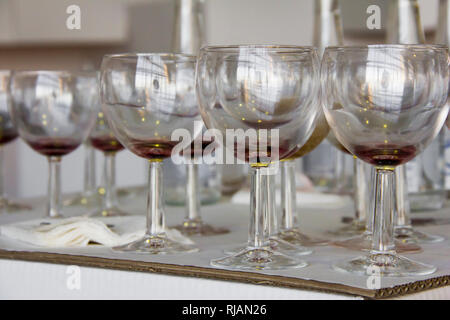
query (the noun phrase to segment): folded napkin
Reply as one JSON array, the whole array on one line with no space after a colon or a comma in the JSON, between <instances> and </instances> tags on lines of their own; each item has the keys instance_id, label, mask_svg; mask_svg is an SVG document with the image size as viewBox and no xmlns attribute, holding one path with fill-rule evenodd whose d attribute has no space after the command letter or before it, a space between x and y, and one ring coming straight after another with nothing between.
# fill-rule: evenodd
<instances>
[{"instance_id":1,"label":"folded napkin","mask_svg":"<svg viewBox=\"0 0 450 320\"><path fill-rule=\"evenodd\" d=\"M348 196L344 196L332 194L327 194L316 192L297 192L296 202L297 208L315 208L319 209L321 208L325 209L332 208L343 207L351 203L352 199ZM232 203L241 204L250 204L250 192L247 190L241 190L232 197L231 200ZM281 205L281 196L278 191L276 194L276 201L277 205Z\"/></svg>"},{"instance_id":2,"label":"folded napkin","mask_svg":"<svg viewBox=\"0 0 450 320\"><path fill-rule=\"evenodd\" d=\"M145 218L141 216L111 217L105 218L92 218L84 216L59 219L40 219L5 225L0 226L0 234L4 236L38 246L47 247L81 247L86 246L91 243L95 243L110 247L116 246L128 243L138 239L144 235ZM169 238L179 241L185 244L194 244L191 240L181 234L178 230L166 228L165 232Z\"/></svg>"}]
</instances>

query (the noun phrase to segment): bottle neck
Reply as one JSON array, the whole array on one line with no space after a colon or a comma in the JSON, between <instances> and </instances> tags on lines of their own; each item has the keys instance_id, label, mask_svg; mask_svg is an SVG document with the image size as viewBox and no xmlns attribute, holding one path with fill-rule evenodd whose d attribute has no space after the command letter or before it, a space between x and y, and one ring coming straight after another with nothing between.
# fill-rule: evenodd
<instances>
[{"instance_id":1,"label":"bottle neck","mask_svg":"<svg viewBox=\"0 0 450 320\"><path fill-rule=\"evenodd\" d=\"M388 20L386 35L386 42L393 44L420 44L425 43L425 38L423 29L421 23L419 6L417 0L390 0L388 10Z\"/></svg>"},{"instance_id":2,"label":"bottle neck","mask_svg":"<svg viewBox=\"0 0 450 320\"><path fill-rule=\"evenodd\" d=\"M173 52L188 54L197 54L200 48L204 43L204 0L176 0L175 5L175 16L174 33L172 47Z\"/></svg>"},{"instance_id":3,"label":"bottle neck","mask_svg":"<svg viewBox=\"0 0 450 320\"><path fill-rule=\"evenodd\" d=\"M437 44L448 45L450 44L450 31L449 29L450 25L449 21L450 17L450 7L448 4L448 0L440 0L439 5L439 14L435 40L434 42Z\"/></svg>"},{"instance_id":4,"label":"bottle neck","mask_svg":"<svg viewBox=\"0 0 450 320\"><path fill-rule=\"evenodd\" d=\"M313 44L318 48L321 55L327 46L339 46L344 44L343 37L343 30L341 16L339 6L337 0L317 0L315 3L315 12Z\"/></svg>"}]
</instances>

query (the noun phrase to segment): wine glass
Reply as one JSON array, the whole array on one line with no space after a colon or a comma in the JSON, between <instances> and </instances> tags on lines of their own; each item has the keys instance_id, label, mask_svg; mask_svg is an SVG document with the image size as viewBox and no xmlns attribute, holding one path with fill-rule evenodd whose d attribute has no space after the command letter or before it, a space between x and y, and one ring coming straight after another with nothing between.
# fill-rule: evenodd
<instances>
[{"instance_id":1,"label":"wine glass","mask_svg":"<svg viewBox=\"0 0 450 320\"><path fill-rule=\"evenodd\" d=\"M211 225L204 222L201 216L201 212L199 178L199 164L198 160L209 150L213 150L214 141L208 141L203 139L203 134L193 141L189 147L184 150L184 154L188 155L186 162L187 183L186 188L186 214L184 220L181 224L174 227L182 233L190 236L194 235L211 236L229 233L228 229ZM201 128L205 128L203 124Z\"/></svg>"},{"instance_id":2,"label":"wine glass","mask_svg":"<svg viewBox=\"0 0 450 320\"><path fill-rule=\"evenodd\" d=\"M353 198L355 205L354 217L349 219L346 217L346 222L349 221L349 225L343 227L337 230L332 231L329 233L338 236L352 236L361 235L365 230L367 217L369 208L368 209L369 195L366 168L367 164L354 156L353 167L354 183ZM327 136L328 143L329 142L341 152L351 155L351 154L336 138L332 131Z\"/></svg>"},{"instance_id":3,"label":"wine glass","mask_svg":"<svg viewBox=\"0 0 450 320\"><path fill-rule=\"evenodd\" d=\"M213 266L225 268L250 270L295 268L304 267L306 263L271 248L269 238L273 229L271 222L274 218L270 168L278 166L278 159L283 159L302 146L313 132L319 108L317 101L318 89L318 57L315 49L308 47L256 45L246 46L210 46L201 49L197 65L196 84L200 108L206 127L224 138L223 144L239 163L245 162L250 165L251 179L251 201L248 245L241 251L210 262Z\"/></svg>"},{"instance_id":4,"label":"wine glass","mask_svg":"<svg viewBox=\"0 0 450 320\"><path fill-rule=\"evenodd\" d=\"M375 166L376 170L372 244L372 248L368 255L338 262L333 265L335 269L364 275L376 273L382 276L402 276L423 275L433 273L437 268L414 261L397 254L394 241L394 197L393 186L396 167L409 161L422 151L436 136L444 123L448 110L446 103L448 87L448 49L443 46L421 45L370 45L359 47L330 47L325 50L321 68L322 96L326 117L336 137L344 147L357 157Z\"/></svg>"},{"instance_id":5,"label":"wine glass","mask_svg":"<svg viewBox=\"0 0 450 320\"><path fill-rule=\"evenodd\" d=\"M116 177L116 167L115 165L116 153L124 149L123 145L120 143L114 135L109 126L107 120L102 111L98 112L96 122L93 129L90 134L89 139L92 146L104 154L103 178L102 187L98 190L103 197L102 198L101 208L90 215L95 216L101 216L105 217L112 216L122 216L128 214L118 207L117 191L115 183Z\"/></svg>"},{"instance_id":6,"label":"wine glass","mask_svg":"<svg viewBox=\"0 0 450 320\"><path fill-rule=\"evenodd\" d=\"M88 72L48 71L20 71L14 73L10 83L11 104L9 109L13 122L16 127L21 138L35 151L47 157L49 164L48 201L46 216L52 218L61 217L60 166L61 158L73 151L80 145L87 136L94 122L98 97L98 84L96 74Z\"/></svg>"},{"instance_id":7,"label":"wine glass","mask_svg":"<svg viewBox=\"0 0 450 320\"><path fill-rule=\"evenodd\" d=\"M198 251L195 246L179 242L168 237L165 230L162 177L162 166L163 160L171 156L172 150L179 142L170 140L172 135L177 129L190 133L189 144L202 132L195 129L194 122L199 116L199 111L195 94L195 69L196 57L182 54L162 54L130 54L108 55L103 58L101 70L102 74L101 80L103 111L115 136L123 146L135 154L149 160L149 170L146 233L142 238L128 244L114 248L115 250L154 254L178 253Z\"/></svg>"},{"instance_id":8,"label":"wine glass","mask_svg":"<svg viewBox=\"0 0 450 320\"><path fill-rule=\"evenodd\" d=\"M281 231L277 235L280 239L292 244L306 247L311 246L326 245L328 241L309 236L300 231L299 227L297 226L296 207L296 195L295 172L295 159L300 158L312 151L326 138L330 130L324 114L321 109L319 114L316 126L312 134L305 144L287 158L281 161L281 187L282 221Z\"/></svg>"},{"instance_id":9,"label":"wine glass","mask_svg":"<svg viewBox=\"0 0 450 320\"><path fill-rule=\"evenodd\" d=\"M84 165L83 190L79 193L75 195L64 200L63 203L64 206L76 206L80 205L85 206L89 208L101 206L102 202L102 196L97 192L96 177L96 159L95 150L90 143L89 138L83 142L84 160Z\"/></svg>"},{"instance_id":10,"label":"wine glass","mask_svg":"<svg viewBox=\"0 0 450 320\"><path fill-rule=\"evenodd\" d=\"M22 210L28 210L32 208L30 206L12 201L8 199L5 193L3 178L4 178L3 171L4 146L14 140L18 137L18 133L11 120L8 110L8 106L10 102L8 98L8 85L10 80L11 72L8 70L0 70L0 172L0 211L4 211L8 212Z\"/></svg>"}]
</instances>

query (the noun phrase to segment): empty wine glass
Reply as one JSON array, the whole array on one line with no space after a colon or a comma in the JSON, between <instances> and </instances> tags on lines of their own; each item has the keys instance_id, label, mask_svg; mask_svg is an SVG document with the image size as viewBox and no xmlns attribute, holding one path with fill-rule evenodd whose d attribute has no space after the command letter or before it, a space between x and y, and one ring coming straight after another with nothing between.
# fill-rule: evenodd
<instances>
[{"instance_id":1,"label":"empty wine glass","mask_svg":"<svg viewBox=\"0 0 450 320\"><path fill-rule=\"evenodd\" d=\"M186 160L186 172L187 176L186 181L186 215L181 225L174 226L175 228L184 234L191 236L194 235L210 236L224 234L229 232L227 228L217 227L204 222L201 216L200 192L199 179L199 173L198 158L203 156L206 151L213 149L211 145L216 143L213 141L206 141L203 139L203 135L199 135L184 152L188 156Z\"/></svg>"},{"instance_id":2,"label":"empty wine glass","mask_svg":"<svg viewBox=\"0 0 450 320\"><path fill-rule=\"evenodd\" d=\"M4 146L14 140L18 137L18 133L11 120L8 110L8 106L11 102L8 98L8 85L10 80L11 72L7 70L0 70L0 212L3 211L9 212L27 209L28 210L32 208L30 206L13 201L7 198L5 192L3 178L4 178L3 171Z\"/></svg>"},{"instance_id":3,"label":"empty wine glass","mask_svg":"<svg viewBox=\"0 0 450 320\"><path fill-rule=\"evenodd\" d=\"M307 263L274 250L270 244L271 222L273 206L271 198L270 168L278 165L278 160L285 158L295 150L301 147L313 132L319 108L317 101L318 89L318 60L316 50L309 47L285 46L251 45L241 46L205 47L201 49L197 65L196 82L197 94L203 119L207 128L212 129L226 140L222 143L238 161L249 163L251 174L251 207L248 244L243 250L223 258L211 261L212 266L246 270L279 269L304 267Z\"/></svg>"},{"instance_id":4,"label":"empty wine glass","mask_svg":"<svg viewBox=\"0 0 450 320\"><path fill-rule=\"evenodd\" d=\"M322 62L321 76L322 84L322 95L326 117L336 137L344 147L357 157L375 166L376 170L375 199L373 219L372 249L368 255L335 263L333 267L338 270L366 275L375 272L381 276L400 276L423 275L433 273L437 268L401 256L396 253L394 241L394 197L393 186L396 167L409 161L422 151L436 136L444 123L448 110L446 103L448 87L448 49L442 46L422 45L371 45L360 47L331 47L326 49Z\"/></svg>"},{"instance_id":5,"label":"empty wine glass","mask_svg":"<svg viewBox=\"0 0 450 320\"><path fill-rule=\"evenodd\" d=\"M117 193L115 181L116 179L116 167L115 165L116 153L124 149L123 145L115 137L109 126L105 116L102 111L98 112L96 122L93 129L90 134L89 139L92 146L104 154L103 178L102 185L99 192L103 195L102 199L101 208L90 215L95 216L101 216L105 217L110 216L120 216L127 215L127 213L120 209L118 205Z\"/></svg>"},{"instance_id":6,"label":"empty wine glass","mask_svg":"<svg viewBox=\"0 0 450 320\"><path fill-rule=\"evenodd\" d=\"M113 248L119 251L127 251L154 254L189 252L197 251L197 247L169 238L165 232L165 227L162 178L162 161L171 156L172 150L179 142L170 140L173 132L178 129L190 133L190 144L201 132L195 130L194 121L199 118L199 111L195 94L195 69L196 57L182 54L121 54L105 56L102 63L102 74L101 79L103 110L114 134L121 144L135 154L148 160L149 164L148 196L147 201L147 220L146 233L142 238L128 244Z\"/></svg>"},{"instance_id":7,"label":"empty wine glass","mask_svg":"<svg viewBox=\"0 0 450 320\"><path fill-rule=\"evenodd\" d=\"M345 221L350 223L349 224L337 230L330 231L330 234L340 237L342 236L346 237L360 235L365 232L366 222L369 208L368 207L369 197L368 186L369 182L367 178L367 174L365 169L368 164L361 160L354 158L353 163L353 177L354 182L353 199L355 207L354 216L353 218L345 217ZM351 154L336 138L332 131L327 137L328 141L340 151L350 155Z\"/></svg>"},{"instance_id":8,"label":"empty wine glass","mask_svg":"<svg viewBox=\"0 0 450 320\"><path fill-rule=\"evenodd\" d=\"M90 208L95 208L101 206L102 202L102 196L97 192L96 177L96 159L95 150L90 143L89 138L83 142L84 159L83 190L79 193L64 200L63 203L64 206L77 206L81 205Z\"/></svg>"},{"instance_id":9,"label":"empty wine glass","mask_svg":"<svg viewBox=\"0 0 450 320\"><path fill-rule=\"evenodd\" d=\"M276 235L283 240L294 245L303 246L313 246L326 245L327 241L323 239L315 238L305 234L301 231L298 225L297 218L296 201L295 164L295 159L300 158L312 151L326 138L330 130L324 114L320 108L316 126L311 136L301 148L293 153L288 158L281 161L281 199L282 221L281 231Z\"/></svg>"},{"instance_id":10,"label":"empty wine glass","mask_svg":"<svg viewBox=\"0 0 450 320\"><path fill-rule=\"evenodd\" d=\"M98 84L96 74L87 72L79 73L64 71L22 71L14 73L10 83L11 105L9 109L13 121L21 138L34 150L48 158L49 166L47 217L55 218L61 216L60 169L61 158L73 151L81 144L88 134L94 122L98 100Z\"/></svg>"}]
</instances>

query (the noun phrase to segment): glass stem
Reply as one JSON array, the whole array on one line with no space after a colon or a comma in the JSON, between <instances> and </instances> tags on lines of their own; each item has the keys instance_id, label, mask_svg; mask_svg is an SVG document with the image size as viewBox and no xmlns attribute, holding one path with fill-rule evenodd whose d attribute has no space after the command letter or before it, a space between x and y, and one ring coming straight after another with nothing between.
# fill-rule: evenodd
<instances>
[{"instance_id":1,"label":"glass stem","mask_svg":"<svg viewBox=\"0 0 450 320\"><path fill-rule=\"evenodd\" d=\"M162 178L163 174L162 169L162 160L149 160L149 178L148 183L149 185L147 201L147 217L146 236L153 236L164 235L164 219L163 196L163 182Z\"/></svg>"},{"instance_id":2,"label":"glass stem","mask_svg":"<svg viewBox=\"0 0 450 320\"><path fill-rule=\"evenodd\" d=\"M401 165L395 169L395 199L396 207L395 205L396 213L396 219L395 228L406 228L411 227L411 222L409 212L410 214L410 210L408 198L407 183L406 179L405 166Z\"/></svg>"},{"instance_id":3,"label":"glass stem","mask_svg":"<svg viewBox=\"0 0 450 320\"><path fill-rule=\"evenodd\" d=\"M296 194L295 171L295 160L290 160L286 161L280 161L281 171L281 195L282 217L282 230L288 230L294 228L296 218L294 215L296 212Z\"/></svg>"},{"instance_id":4,"label":"glass stem","mask_svg":"<svg viewBox=\"0 0 450 320\"><path fill-rule=\"evenodd\" d=\"M372 234L373 232L373 215L375 208L375 197L376 199L375 190L372 185L371 187L368 191L368 196L366 199L367 206L367 217L365 226L365 233L368 234ZM376 180L376 169L373 167L371 167L370 174L370 181L374 183Z\"/></svg>"},{"instance_id":5,"label":"glass stem","mask_svg":"<svg viewBox=\"0 0 450 320\"><path fill-rule=\"evenodd\" d=\"M95 149L91 145L89 141L86 141L84 147L85 154L84 157L84 184L83 195L88 196L93 195L96 191L96 179L95 168L96 164L95 153Z\"/></svg>"},{"instance_id":6,"label":"glass stem","mask_svg":"<svg viewBox=\"0 0 450 320\"><path fill-rule=\"evenodd\" d=\"M199 193L198 195L199 189L199 182L198 165L193 163L188 163L186 166L187 174L187 178L186 197L187 205L186 220L190 221L195 220L200 220L200 206Z\"/></svg>"},{"instance_id":7,"label":"glass stem","mask_svg":"<svg viewBox=\"0 0 450 320\"><path fill-rule=\"evenodd\" d=\"M365 166L364 162L355 158L354 161L354 182L355 180L354 187L355 215L355 223L362 225L365 225L367 216L368 208L367 198L368 190L368 182L366 177Z\"/></svg>"},{"instance_id":8,"label":"glass stem","mask_svg":"<svg viewBox=\"0 0 450 320\"><path fill-rule=\"evenodd\" d=\"M395 252L394 235L394 218L393 195L394 169L377 168L376 173L376 178L375 195L376 193L373 221L373 237L371 254L387 254Z\"/></svg>"},{"instance_id":9,"label":"glass stem","mask_svg":"<svg viewBox=\"0 0 450 320\"><path fill-rule=\"evenodd\" d=\"M255 248L260 248L268 246L269 230L269 212L267 203L269 186L268 187L270 175L264 174L264 170L256 166L251 166L250 172L251 176L251 201L250 205L251 209L249 225L249 235L248 246Z\"/></svg>"},{"instance_id":10,"label":"glass stem","mask_svg":"<svg viewBox=\"0 0 450 320\"><path fill-rule=\"evenodd\" d=\"M102 207L103 210L107 210L116 207L118 203L117 196L117 192L115 182L116 171L115 166L115 152L108 152L104 154L104 186L105 194L103 198Z\"/></svg>"},{"instance_id":11,"label":"glass stem","mask_svg":"<svg viewBox=\"0 0 450 320\"><path fill-rule=\"evenodd\" d=\"M52 218L61 216L61 182L60 171L61 157L51 156L48 157L49 167L48 194L47 212L47 216Z\"/></svg>"},{"instance_id":12,"label":"glass stem","mask_svg":"<svg viewBox=\"0 0 450 320\"><path fill-rule=\"evenodd\" d=\"M276 207L276 200L275 179L275 175L270 175L266 178L268 178L267 187L267 201L266 201L269 218L269 237L277 235L279 231L278 228L278 217Z\"/></svg>"}]
</instances>

